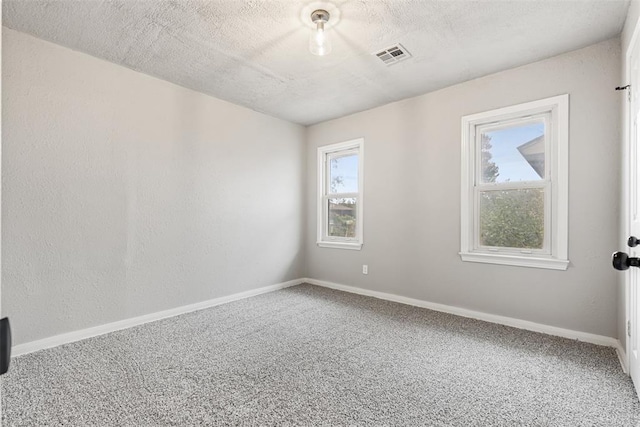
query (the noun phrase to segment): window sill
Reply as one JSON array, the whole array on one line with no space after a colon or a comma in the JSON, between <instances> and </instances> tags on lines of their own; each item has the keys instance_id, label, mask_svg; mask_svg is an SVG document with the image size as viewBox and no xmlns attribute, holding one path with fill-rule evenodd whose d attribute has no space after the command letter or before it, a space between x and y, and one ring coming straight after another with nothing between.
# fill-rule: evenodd
<instances>
[{"instance_id":1,"label":"window sill","mask_svg":"<svg viewBox=\"0 0 640 427\"><path fill-rule=\"evenodd\" d=\"M460 253L462 261L484 263L505 265L558 270L567 270L569 264L569 260L564 260L552 258L532 257L527 257L514 255L502 254L472 253L468 252L464 253Z\"/></svg>"},{"instance_id":2,"label":"window sill","mask_svg":"<svg viewBox=\"0 0 640 427\"><path fill-rule=\"evenodd\" d=\"M319 247L332 248L340 249L357 250L361 250L362 243L350 242L334 242L322 241L318 241L317 244Z\"/></svg>"}]
</instances>

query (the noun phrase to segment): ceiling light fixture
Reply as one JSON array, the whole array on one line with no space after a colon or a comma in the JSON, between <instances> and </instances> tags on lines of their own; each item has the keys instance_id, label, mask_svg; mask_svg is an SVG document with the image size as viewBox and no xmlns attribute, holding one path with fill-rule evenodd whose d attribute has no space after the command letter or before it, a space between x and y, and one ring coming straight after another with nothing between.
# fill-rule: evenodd
<instances>
[{"instance_id":1,"label":"ceiling light fixture","mask_svg":"<svg viewBox=\"0 0 640 427\"><path fill-rule=\"evenodd\" d=\"M318 9L311 13L311 20L316 26L309 39L309 49L312 54L319 56L323 56L329 54L332 48L330 41L325 31L325 24L329 21L330 15L325 9Z\"/></svg>"}]
</instances>

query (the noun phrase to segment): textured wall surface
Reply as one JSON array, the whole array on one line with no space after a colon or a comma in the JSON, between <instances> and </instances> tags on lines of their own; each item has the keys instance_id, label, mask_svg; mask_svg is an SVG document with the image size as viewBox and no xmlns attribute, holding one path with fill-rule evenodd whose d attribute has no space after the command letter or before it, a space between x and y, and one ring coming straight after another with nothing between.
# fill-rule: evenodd
<instances>
[{"instance_id":1,"label":"textured wall surface","mask_svg":"<svg viewBox=\"0 0 640 427\"><path fill-rule=\"evenodd\" d=\"M16 344L303 277L304 265L301 251L303 238L304 128L252 111L5 28L3 51L3 114L2 201L3 226L2 313L11 317Z\"/></svg>"},{"instance_id":2,"label":"textured wall surface","mask_svg":"<svg viewBox=\"0 0 640 427\"><path fill-rule=\"evenodd\" d=\"M307 268L309 277L521 319L574 330L614 337L618 336L616 310L616 273L610 266L610 254L618 246L620 109L619 94L612 89L620 83L620 39L614 39L577 51L454 86L418 97L310 127L308 133L308 221L307 236L314 236L316 231L316 146L365 137L364 192L364 246L360 252L317 247L312 237L307 240ZM462 262L458 254L460 246L460 116L556 95L570 94L569 270L558 271ZM361 264L369 264L369 275L361 275Z\"/></svg>"}]
</instances>

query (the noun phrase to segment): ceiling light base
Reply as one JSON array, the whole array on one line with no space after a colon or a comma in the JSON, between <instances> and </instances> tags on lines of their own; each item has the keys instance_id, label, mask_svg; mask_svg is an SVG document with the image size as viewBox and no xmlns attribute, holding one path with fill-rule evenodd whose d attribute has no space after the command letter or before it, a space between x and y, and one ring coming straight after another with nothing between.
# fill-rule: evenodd
<instances>
[{"instance_id":1,"label":"ceiling light base","mask_svg":"<svg viewBox=\"0 0 640 427\"><path fill-rule=\"evenodd\" d=\"M323 9L318 9L311 13L311 21L315 24L319 23L319 22L324 24L328 22L330 18L330 13Z\"/></svg>"},{"instance_id":2,"label":"ceiling light base","mask_svg":"<svg viewBox=\"0 0 640 427\"><path fill-rule=\"evenodd\" d=\"M313 22L311 17L314 12L319 10L324 11L329 15L330 19L326 22L324 26L326 30L336 27L341 21L341 12L337 6L332 1L336 0L321 0L319 1L312 1L306 4L300 11L299 19L301 23L310 28L315 29L317 28L317 24Z\"/></svg>"}]
</instances>

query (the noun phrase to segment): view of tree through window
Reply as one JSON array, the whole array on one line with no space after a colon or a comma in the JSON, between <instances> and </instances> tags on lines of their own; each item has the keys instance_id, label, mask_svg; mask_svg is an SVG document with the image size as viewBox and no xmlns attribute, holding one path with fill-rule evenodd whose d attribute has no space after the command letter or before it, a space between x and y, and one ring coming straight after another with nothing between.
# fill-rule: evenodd
<instances>
[{"instance_id":1,"label":"view of tree through window","mask_svg":"<svg viewBox=\"0 0 640 427\"><path fill-rule=\"evenodd\" d=\"M545 213L544 188L500 188L515 182L537 182L545 179L544 122L538 122L481 133L480 145L481 161L480 179L483 184L498 184L495 189L483 187L479 194L480 245L485 246L518 248L525 249L542 249L544 244L544 217Z\"/></svg>"},{"instance_id":2,"label":"view of tree through window","mask_svg":"<svg viewBox=\"0 0 640 427\"><path fill-rule=\"evenodd\" d=\"M506 247L528 249L542 249L544 241L544 193L542 189L521 189L517 190L503 190L482 192L480 196L480 245L485 246Z\"/></svg>"},{"instance_id":3,"label":"view of tree through window","mask_svg":"<svg viewBox=\"0 0 640 427\"><path fill-rule=\"evenodd\" d=\"M335 157L330 159L330 167L329 178L330 193L337 196L342 195L343 197L328 198L328 235L332 237L356 238L357 197L350 195L358 192L358 157L356 153L350 155Z\"/></svg>"},{"instance_id":4,"label":"view of tree through window","mask_svg":"<svg viewBox=\"0 0 640 427\"><path fill-rule=\"evenodd\" d=\"M334 237L341 237L354 238L356 235L356 209L357 207L355 198L343 199L329 199L329 212L328 221L329 219L328 235Z\"/></svg>"}]
</instances>

